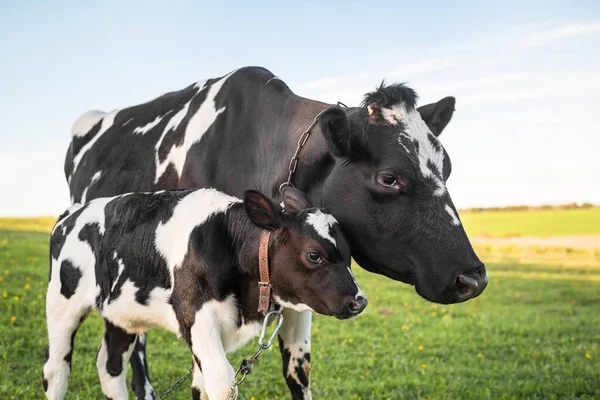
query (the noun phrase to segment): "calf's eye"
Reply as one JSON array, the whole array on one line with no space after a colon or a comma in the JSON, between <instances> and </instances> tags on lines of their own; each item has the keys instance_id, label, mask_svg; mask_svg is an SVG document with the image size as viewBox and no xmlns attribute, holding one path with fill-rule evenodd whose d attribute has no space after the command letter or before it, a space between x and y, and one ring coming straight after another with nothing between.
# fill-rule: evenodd
<instances>
[{"instance_id":1,"label":"calf's eye","mask_svg":"<svg viewBox=\"0 0 600 400\"><path fill-rule=\"evenodd\" d=\"M310 252L307 254L307 258L311 263L318 264L322 263L322 258L318 253L314 252Z\"/></svg>"}]
</instances>

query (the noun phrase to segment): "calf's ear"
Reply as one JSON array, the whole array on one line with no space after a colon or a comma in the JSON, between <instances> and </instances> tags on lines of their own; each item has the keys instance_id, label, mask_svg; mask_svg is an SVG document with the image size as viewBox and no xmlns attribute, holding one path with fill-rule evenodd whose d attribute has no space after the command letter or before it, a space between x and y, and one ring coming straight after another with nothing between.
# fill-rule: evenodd
<instances>
[{"instance_id":1,"label":"calf's ear","mask_svg":"<svg viewBox=\"0 0 600 400\"><path fill-rule=\"evenodd\" d=\"M435 103L425 105L417 108L417 110L421 115L421 117L436 137L440 135L451 119L455 108L455 97L446 97Z\"/></svg>"},{"instance_id":2,"label":"calf's ear","mask_svg":"<svg viewBox=\"0 0 600 400\"><path fill-rule=\"evenodd\" d=\"M282 226L282 218L280 214L279 209L270 199L260 192L253 190L248 190L244 192L244 204L246 212L252 222L259 227L270 230L276 230Z\"/></svg>"},{"instance_id":3,"label":"calf's ear","mask_svg":"<svg viewBox=\"0 0 600 400\"><path fill-rule=\"evenodd\" d=\"M352 129L349 121L343 110L339 106L335 106L321 113L319 118L319 122L322 133L326 141L329 150L334 156L342 158L354 158L364 150L366 146L366 133L361 129Z\"/></svg>"},{"instance_id":4,"label":"calf's ear","mask_svg":"<svg viewBox=\"0 0 600 400\"><path fill-rule=\"evenodd\" d=\"M286 187L283 191L282 198L283 196L283 201L286 212L296 213L304 209L311 208L312 206L306 195L301 191L293 187Z\"/></svg>"}]
</instances>

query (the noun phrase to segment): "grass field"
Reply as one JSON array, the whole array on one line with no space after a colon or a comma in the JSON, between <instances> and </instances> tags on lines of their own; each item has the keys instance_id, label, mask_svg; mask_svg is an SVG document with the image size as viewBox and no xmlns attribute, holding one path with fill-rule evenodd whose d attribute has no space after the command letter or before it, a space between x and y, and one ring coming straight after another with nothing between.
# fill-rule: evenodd
<instances>
[{"instance_id":1,"label":"grass field","mask_svg":"<svg viewBox=\"0 0 600 400\"><path fill-rule=\"evenodd\" d=\"M513 235L524 236L546 236L600 234L600 207L590 209L552 210L512 211L482 212L461 212L460 217L468 234L472 236L480 236L484 235L495 236L509 236Z\"/></svg>"},{"instance_id":2,"label":"grass field","mask_svg":"<svg viewBox=\"0 0 600 400\"><path fill-rule=\"evenodd\" d=\"M368 309L356 319L343 321L317 316L313 320L312 376L313 398L318 399L581 399L600 398L600 250L494 248L481 246L477 251L488 266L490 285L480 298L463 304L444 306L428 303L418 297L412 288L355 268L357 277L370 302ZM46 343L44 300L48 272L47 257L48 233L30 232L16 220L9 229L0 230L0 399L42 399L41 371ZM101 319L91 314L77 335L68 399L102 399L94 361L102 333ZM149 334L149 362L155 388L161 392L188 370L190 359L187 348L171 334L157 330ZM264 352L260 362L241 388L241 399L288 399L288 392L281 374L278 348ZM566 234L590 231L590 227L577 223L568 229L557 223L546 225ZM254 342L229 357L234 366L254 351ZM170 399L190 398L188 380ZM523 235L542 231L522 228ZM509 228L497 228L498 234ZM486 215L488 222L496 217Z\"/></svg>"}]
</instances>

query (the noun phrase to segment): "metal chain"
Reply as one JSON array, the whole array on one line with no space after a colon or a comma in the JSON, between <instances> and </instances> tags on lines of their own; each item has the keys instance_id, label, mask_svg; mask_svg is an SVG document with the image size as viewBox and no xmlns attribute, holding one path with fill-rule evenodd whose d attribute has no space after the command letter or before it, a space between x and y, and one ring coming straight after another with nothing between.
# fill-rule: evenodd
<instances>
[{"instance_id":1,"label":"metal chain","mask_svg":"<svg viewBox=\"0 0 600 400\"><path fill-rule=\"evenodd\" d=\"M183 376L178 379L172 386L172 387L157 397L157 400L162 400L169 396L175 390L192 374L193 368L192 366L187 373Z\"/></svg>"},{"instance_id":2,"label":"metal chain","mask_svg":"<svg viewBox=\"0 0 600 400\"><path fill-rule=\"evenodd\" d=\"M237 387L243 383L247 375L251 373L253 369L253 365L258 361L258 358L263 351L271 346L280 329L283 322L282 308L280 306L279 308L270 310L265 316L259 337L258 344L259 346L256 352L248 359L243 359L239 367L234 376L234 379L226 400L237 400ZM273 331L265 343L266 327L276 320L276 324ZM241 374L241 378L237 377Z\"/></svg>"},{"instance_id":3,"label":"metal chain","mask_svg":"<svg viewBox=\"0 0 600 400\"><path fill-rule=\"evenodd\" d=\"M312 130L318 122L319 117L326 111L330 109L328 108L318 113L309 127L303 132L298 141L297 148L294 155L290 161L288 169L288 177L287 181L281 184L279 188L280 193L282 193L284 188L289 187L295 187L292 183L293 176L297 168L298 163L299 159L299 154L301 150L305 145L309 137ZM343 103L338 101L335 106L342 107L348 107Z\"/></svg>"}]
</instances>

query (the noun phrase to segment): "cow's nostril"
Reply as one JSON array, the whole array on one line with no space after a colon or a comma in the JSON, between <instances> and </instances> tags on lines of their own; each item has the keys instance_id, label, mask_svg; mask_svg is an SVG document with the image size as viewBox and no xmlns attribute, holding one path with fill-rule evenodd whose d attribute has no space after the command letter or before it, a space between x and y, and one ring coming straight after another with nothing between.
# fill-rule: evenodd
<instances>
[{"instance_id":1,"label":"cow's nostril","mask_svg":"<svg viewBox=\"0 0 600 400\"><path fill-rule=\"evenodd\" d=\"M467 300L471 298L476 294L479 284L475 279L462 275L458 275L456 280L456 284L458 289L458 296L461 301Z\"/></svg>"},{"instance_id":2,"label":"cow's nostril","mask_svg":"<svg viewBox=\"0 0 600 400\"><path fill-rule=\"evenodd\" d=\"M355 311L359 309L360 307L359 302L357 301L352 301L350 304L350 309L353 311Z\"/></svg>"}]
</instances>

